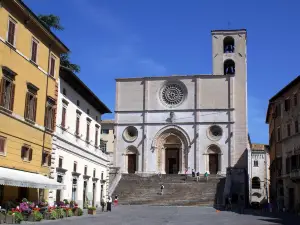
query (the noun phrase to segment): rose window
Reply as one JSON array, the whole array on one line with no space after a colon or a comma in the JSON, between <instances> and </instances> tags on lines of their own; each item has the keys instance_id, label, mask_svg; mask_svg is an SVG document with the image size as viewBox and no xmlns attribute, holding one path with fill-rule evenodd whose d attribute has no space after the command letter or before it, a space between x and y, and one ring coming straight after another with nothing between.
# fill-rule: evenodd
<instances>
[{"instance_id":1,"label":"rose window","mask_svg":"<svg viewBox=\"0 0 300 225\"><path fill-rule=\"evenodd\" d=\"M164 87L161 93L162 96L161 96L164 103L170 106L174 106L178 105L183 102L185 93L184 90L181 85L177 84L169 84Z\"/></svg>"}]
</instances>

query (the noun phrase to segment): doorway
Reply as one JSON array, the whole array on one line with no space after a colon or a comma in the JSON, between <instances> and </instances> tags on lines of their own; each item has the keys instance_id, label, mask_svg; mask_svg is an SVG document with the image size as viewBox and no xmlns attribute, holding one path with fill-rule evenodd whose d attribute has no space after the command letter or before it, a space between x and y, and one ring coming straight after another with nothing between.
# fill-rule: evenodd
<instances>
[{"instance_id":1,"label":"doorway","mask_svg":"<svg viewBox=\"0 0 300 225\"><path fill-rule=\"evenodd\" d=\"M136 154L128 154L128 173L135 173L136 171Z\"/></svg>"},{"instance_id":2,"label":"doorway","mask_svg":"<svg viewBox=\"0 0 300 225\"><path fill-rule=\"evenodd\" d=\"M86 208L86 196L87 192L86 194L87 188L87 181L84 181L83 190L83 207Z\"/></svg>"},{"instance_id":3,"label":"doorway","mask_svg":"<svg viewBox=\"0 0 300 225\"><path fill-rule=\"evenodd\" d=\"M289 210L293 210L294 208L295 200L294 202L295 198L294 188L289 188Z\"/></svg>"},{"instance_id":4,"label":"doorway","mask_svg":"<svg viewBox=\"0 0 300 225\"><path fill-rule=\"evenodd\" d=\"M217 173L219 169L218 167L219 163L219 159L218 154L209 154L209 170L210 174L217 174Z\"/></svg>"},{"instance_id":5,"label":"doorway","mask_svg":"<svg viewBox=\"0 0 300 225\"><path fill-rule=\"evenodd\" d=\"M167 174L178 174L179 170L179 149L177 148L167 148L166 151L166 155L165 160L166 158L165 166L166 166L165 170Z\"/></svg>"}]
</instances>

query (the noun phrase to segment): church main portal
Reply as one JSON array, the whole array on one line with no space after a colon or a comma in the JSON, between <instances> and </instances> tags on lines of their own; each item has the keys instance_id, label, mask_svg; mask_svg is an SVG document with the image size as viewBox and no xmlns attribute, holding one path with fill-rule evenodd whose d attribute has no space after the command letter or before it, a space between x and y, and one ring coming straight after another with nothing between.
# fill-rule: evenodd
<instances>
[{"instance_id":1,"label":"church main portal","mask_svg":"<svg viewBox=\"0 0 300 225\"><path fill-rule=\"evenodd\" d=\"M166 168L165 167L166 174L178 174L179 170L179 148L168 148L164 151L166 151L166 160L165 164Z\"/></svg>"}]
</instances>

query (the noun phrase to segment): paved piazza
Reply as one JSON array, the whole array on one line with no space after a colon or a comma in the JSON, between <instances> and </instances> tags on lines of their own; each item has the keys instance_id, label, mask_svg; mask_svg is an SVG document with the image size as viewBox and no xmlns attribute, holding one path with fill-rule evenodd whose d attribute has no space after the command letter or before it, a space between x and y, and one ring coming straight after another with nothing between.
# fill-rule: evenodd
<instances>
[{"instance_id":1,"label":"paved piazza","mask_svg":"<svg viewBox=\"0 0 300 225\"><path fill-rule=\"evenodd\" d=\"M147 206L119 206L115 208L114 207L112 212L100 212L95 216L72 217L74 218L52 221L44 221L40 224L67 225L67 224L74 225L82 225L86 224L91 225L155 225L218 225L216 224L225 225L257 225L274 224L293 225L300 224L300 217L293 216L286 214L281 218L268 215L262 216L247 214L240 215L240 214L232 212L216 212L216 209L205 207L181 207ZM35 223L36 225L40 223Z\"/></svg>"}]
</instances>

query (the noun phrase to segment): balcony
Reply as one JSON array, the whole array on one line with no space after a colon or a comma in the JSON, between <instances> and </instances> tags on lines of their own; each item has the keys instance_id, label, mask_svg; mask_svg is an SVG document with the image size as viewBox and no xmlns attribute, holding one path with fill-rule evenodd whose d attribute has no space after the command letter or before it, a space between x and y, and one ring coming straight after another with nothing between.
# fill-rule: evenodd
<instances>
[{"instance_id":1,"label":"balcony","mask_svg":"<svg viewBox=\"0 0 300 225\"><path fill-rule=\"evenodd\" d=\"M300 169L296 169L298 170L293 170L290 174L290 179L296 181L300 182Z\"/></svg>"}]
</instances>

